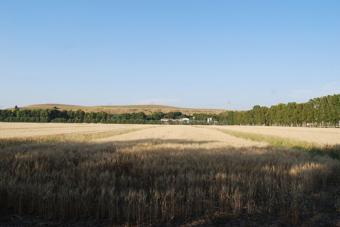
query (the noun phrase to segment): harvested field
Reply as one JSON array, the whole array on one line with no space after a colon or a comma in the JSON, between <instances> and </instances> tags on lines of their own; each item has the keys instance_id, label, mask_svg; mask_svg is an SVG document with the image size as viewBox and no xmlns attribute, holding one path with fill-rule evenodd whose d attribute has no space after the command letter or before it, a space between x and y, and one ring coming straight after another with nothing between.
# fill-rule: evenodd
<instances>
[{"instance_id":1,"label":"harvested field","mask_svg":"<svg viewBox=\"0 0 340 227\"><path fill-rule=\"evenodd\" d=\"M308 152L284 147L279 148L260 141L253 141L236 137L225 133L218 128L206 126L118 125L66 124L11 124L0 124L0 201L0 224L54 225L98 226L135 225L162 226L166 225L211 226L217 225L276 226L280 225L331 226L337 222L340 213L340 161L325 155L312 155ZM60 133L66 133L63 137Z\"/></svg>"},{"instance_id":2,"label":"harvested field","mask_svg":"<svg viewBox=\"0 0 340 227\"><path fill-rule=\"evenodd\" d=\"M202 143L200 144L206 148L221 147L251 147L256 146L258 147L267 145L264 143L251 141L231 136L210 128L200 128L191 126L183 125L166 125L162 126L157 126L129 133L111 137L107 137L103 139L97 140L102 142L117 141L132 141L136 140L145 141L158 141L156 140L164 141L163 146L165 145L166 141L170 141L174 142L179 141L187 141L190 147L190 141L193 144Z\"/></svg>"},{"instance_id":3,"label":"harvested field","mask_svg":"<svg viewBox=\"0 0 340 227\"><path fill-rule=\"evenodd\" d=\"M38 137L58 135L67 135L74 134L72 135L81 134L88 134L108 132L119 132L129 130L136 130L149 127L151 126L139 125L132 125L94 124L77 124L55 123L8 123L0 122L0 139L19 138Z\"/></svg>"}]
</instances>

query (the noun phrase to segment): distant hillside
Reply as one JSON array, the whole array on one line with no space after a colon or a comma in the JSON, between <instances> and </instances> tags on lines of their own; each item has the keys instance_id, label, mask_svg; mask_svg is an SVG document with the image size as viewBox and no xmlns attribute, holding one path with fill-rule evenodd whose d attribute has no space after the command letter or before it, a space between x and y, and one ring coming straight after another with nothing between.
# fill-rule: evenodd
<instances>
[{"instance_id":1,"label":"distant hillside","mask_svg":"<svg viewBox=\"0 0 340 227\"><path fill-rule=\"evenodd\" d=\"M212 121L219 124L238 125L253 125L296 126L321 127L340 127L340 94L336 95L330 95L312 99L304 103L291 102L286 104L282 103L269 107L257 105L251 109L246 111L227 111L216 109L206 109L184 108L156 105L107 106L81 106L54 104L33 105L22 108L0 110L0 121L15 122L73 122L80 123L84 122L89 123L120 123L149 124L162 123L161 119L165 118L172 119L177 119L197 113L190 123L195 124L205 124ZM170 112L181 112L179 113L168 113ZM56 108L56 110L46 110Z\"/></svg>"},{"instance_id":2,"label":"distant hillside","mask_svg":"<svg viewBox=\"0 0 340 227\"><path fill-rule=\"evenodd\" d=\"M25 109L52 109L56 107L61 110L82 110L86 112L104 112L114 114L132 113L143 112L147 114L158 112L168 113L169 112L174 112L178 111L188 115L195 113L218 114L226 110L220 109L210 109L188 108L183 108L170 106L160 105L125 105L117 106L85 106L75 105L55 104L37 104L35 105L31 105L20 108Z\"/></svg>"}]
</instances>

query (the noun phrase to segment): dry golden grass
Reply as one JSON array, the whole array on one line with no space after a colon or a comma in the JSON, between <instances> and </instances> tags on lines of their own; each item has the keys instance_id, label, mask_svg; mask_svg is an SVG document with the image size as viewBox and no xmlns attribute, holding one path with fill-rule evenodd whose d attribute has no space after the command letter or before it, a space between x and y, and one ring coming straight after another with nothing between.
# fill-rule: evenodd
<instances>
[{"instance_id":1,"label":"dry golden grass","mask_svg":"<svg viewBox=\"0 0 340 227\"><path fill-rule=\"evenodd\" d=\"M61 140L59 135L54 136L48 135L48 140L42 140L32 137L29 144L22 138L12 138L10 144L3 143L0 147L0 214L11 212L20 215L29 214L52 220L57 220L62 224L68 221L97 220L96 225L104 225L102 220L115 225L173 225L198 223L203 226L216 224L237 225L244 223L249 226L278 225L301 225L312 226L333 224L340 201L338 195L340 187L340 162L327 156L311 155L307 152L293 149L268 147L263 143L233 137L211 127L175 126L145 126L138 128L126 125L127 129L123 134L111 134L100 130L87 138L81 133ZM14 125L19 130L24 126Z\"/></svg>"},{"instance_id":2,"label":"dry golden grass","mask_svg":"<svg viewBox=\"0 0 340 227\"><path fill-rule=\"evenodd\" d=\"M208 109L188 108L184 108L176 107L161 105L133 105L111 106L82 106L76 105L54 104L38 104L36 105L32 105L24 107L24 109L53 109L55 106L62 110L73 110L75 111L80 109L86 112L105 112L113 114L133 113L142 112L146 114L157 112L161 112L165 113L178 111L186 114L190 115L194 113L199 113L218 114L226 111L222 109Z\"/></svg>"}]
</instances>

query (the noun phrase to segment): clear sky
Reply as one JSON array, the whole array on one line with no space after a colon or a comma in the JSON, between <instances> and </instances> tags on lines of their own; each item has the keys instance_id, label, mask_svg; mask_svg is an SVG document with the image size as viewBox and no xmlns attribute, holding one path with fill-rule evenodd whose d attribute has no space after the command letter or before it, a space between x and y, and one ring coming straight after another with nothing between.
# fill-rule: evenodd
<instances>
[{"instance_id":1,"label":"clear sky","mask_svg":"<svg viewBox=\"0 0 340 227\"><path fill-rule=\"evenodd\" d=\"M164 104L187 107L212 107L231 109L247 109L256 104L266 105L292 101L306 101L311 98L329 94L340 93L340 0L273 0L269 1L207 0L134 0L109 1L95 0L40 0L1 0L0 6L0 107L41 103L59 103L93 105L132 104Z\"/></svg>"}]
</instances>

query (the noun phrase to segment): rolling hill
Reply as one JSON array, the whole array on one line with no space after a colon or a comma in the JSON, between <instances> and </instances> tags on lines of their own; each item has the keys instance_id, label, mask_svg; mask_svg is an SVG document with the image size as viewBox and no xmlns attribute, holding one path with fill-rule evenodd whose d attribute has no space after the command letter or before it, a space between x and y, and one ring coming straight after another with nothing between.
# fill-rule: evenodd
<instances>
[{"instance_id":1,"label":"rolling hill","mask_svg":"<svg viewBox=\"0 0 340 227\"><path fill-rule=\"evenodd\" d=\"M36 105L31 105L20 108L25 109L51 109L55 107L61 110L71 110L75 111L78 110L82 110L86 112L105 112L113 114L134 113L139 112L143 112L146 114L157 112L161 112L165 113L178 111L186 114L190 115L194 113L207 113L218 114L226 110L220 109L211 109L189 108L185 108L177 107L162 105L132 105L98 106L85 106L77 105L55 104L34 104Z\"/></svg>"}]
</instances>

